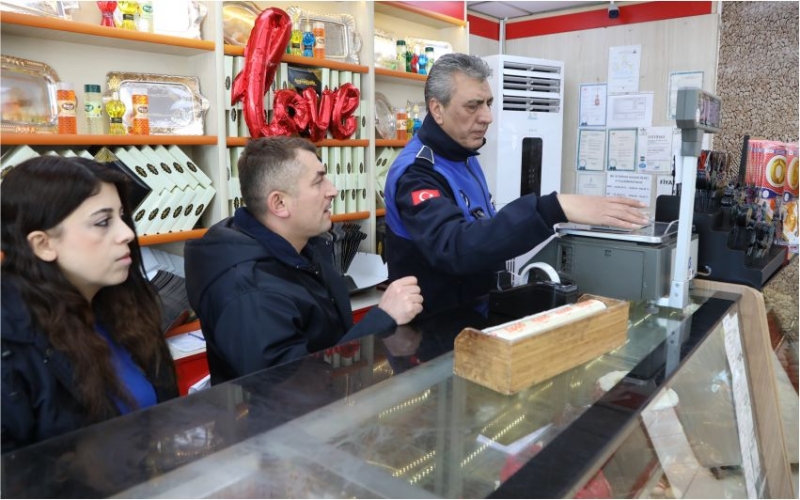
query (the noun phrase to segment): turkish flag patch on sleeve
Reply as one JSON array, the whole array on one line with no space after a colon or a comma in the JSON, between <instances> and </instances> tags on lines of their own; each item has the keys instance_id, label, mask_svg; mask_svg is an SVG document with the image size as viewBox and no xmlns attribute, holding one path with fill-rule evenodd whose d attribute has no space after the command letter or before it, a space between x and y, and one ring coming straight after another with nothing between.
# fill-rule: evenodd
<instances>
[{"instance_id":1,"label":"turkish flag patch on sleeve","mask_svg":"<svg viewBox=\"0 0 800 500\"><path fill-rule=\"evenodd\" d=\"M425 190L420 190L412 192L411 196L413 205L415 206L423 202L432 198L440 197L440 191L433 189L427 189Z\"/></svg>"}]
</instances>

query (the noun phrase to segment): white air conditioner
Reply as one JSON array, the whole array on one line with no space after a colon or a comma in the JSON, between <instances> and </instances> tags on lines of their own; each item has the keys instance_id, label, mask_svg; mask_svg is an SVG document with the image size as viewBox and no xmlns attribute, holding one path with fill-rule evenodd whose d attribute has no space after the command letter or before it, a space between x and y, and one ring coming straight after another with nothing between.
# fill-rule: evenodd
<instances>
[{"instance_id":1,"label":"white air conditioner","mask_svg":"<svg viewBox=\"0 0 800 500\"><path fill-rule=\"evenodd\" d=\"M494 98L492 109L493 122L486 136L487 143L481 150L480 161L485 173L497 210L520 196L530 193L541 195L560 190L562 149L563 119L564 62L508 55L494 55L483 58L494 71L489 81Z\"/></svg>"}]
</instances>

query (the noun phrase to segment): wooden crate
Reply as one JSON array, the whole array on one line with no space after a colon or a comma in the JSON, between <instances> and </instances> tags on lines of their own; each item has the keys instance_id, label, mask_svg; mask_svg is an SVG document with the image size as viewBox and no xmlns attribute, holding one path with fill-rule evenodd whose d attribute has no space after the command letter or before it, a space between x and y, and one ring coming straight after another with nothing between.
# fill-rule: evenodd
<instances>
[{"instance_id":1,"label":"wooden crate","mask_svg":"<svg viewBox=\"0 0 800 500\"><path fill-rule=\"evenodd\" d=\"M629 302L587 294L583 294L577 302L592 299L601 301L606 305L606 309L589 316L532 336L513 342L483 333L473 328L466 328L456 337L454 351L454 374L507 395L512 394L594 359L622 345L627 339Z\"/></svg>"}]
</instances>

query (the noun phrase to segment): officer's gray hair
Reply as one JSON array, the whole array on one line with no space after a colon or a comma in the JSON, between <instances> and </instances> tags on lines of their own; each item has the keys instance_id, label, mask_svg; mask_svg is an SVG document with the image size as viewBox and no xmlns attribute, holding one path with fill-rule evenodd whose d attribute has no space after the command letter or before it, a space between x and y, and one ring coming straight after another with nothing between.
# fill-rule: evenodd
<instances>
[{"instance_id":1,"label":"officer's gray hair","mask_svg":"<svg viewBox=\"0 0 800 500\"><path fill-rule=\"evenodd\" d=\"M448 105L455 90L454 75L459 73L469 78L484 81L492 76L492 70L485 61L476 56L459 53L452 53L441 56L437 59L431 69L425 85L424 96L428 112L430 100L434 98L444 106Z\"/></svg>"}]
</instances>

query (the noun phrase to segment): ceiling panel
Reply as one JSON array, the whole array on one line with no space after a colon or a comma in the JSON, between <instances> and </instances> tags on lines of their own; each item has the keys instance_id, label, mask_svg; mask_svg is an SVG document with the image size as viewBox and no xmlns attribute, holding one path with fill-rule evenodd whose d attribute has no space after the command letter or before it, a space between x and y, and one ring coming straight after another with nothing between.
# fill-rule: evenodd
<instances>
[{"instance_id":1,"label":"ceiling panel","mask_svg":"<svg viewBox=\"0 0 800 500\"><path fill-rule=\"evenodd\" d=\"M611 2L587 0L581 1L494 1L479 0L475 1L467 1L467 7L468 11L482 14L499 20L507 18L510 19L531 15L570 9L578 7L595 6L601 4L607 4Z\"/></svg>"}]
</instances>

